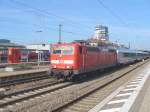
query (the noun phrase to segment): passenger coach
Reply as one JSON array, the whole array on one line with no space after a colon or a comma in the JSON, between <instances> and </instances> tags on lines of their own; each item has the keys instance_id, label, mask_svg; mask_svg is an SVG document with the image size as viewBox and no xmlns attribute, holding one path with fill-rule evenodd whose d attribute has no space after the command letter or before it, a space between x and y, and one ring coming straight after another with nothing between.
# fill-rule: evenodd
<instances>
[{"instance_id":1,"label":"passenger coach","mask_svg":"<svg viewBox=\"0 0 150 112\"><path fill-rule=\"evenodd\" d=\"M118 49L116 50L117 56L117 62L119 65L132 63L136 61L137 59L137 51L128 49ZM140 58L140 57L139 56L139 58Z\"/></svg>"}]
</instances>

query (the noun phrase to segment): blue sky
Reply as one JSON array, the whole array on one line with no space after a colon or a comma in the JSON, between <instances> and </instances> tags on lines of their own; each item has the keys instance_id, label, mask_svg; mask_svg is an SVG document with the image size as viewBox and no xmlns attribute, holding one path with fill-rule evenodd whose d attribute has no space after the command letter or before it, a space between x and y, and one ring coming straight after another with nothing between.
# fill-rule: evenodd
<instances>
[{"instance_id":1,"label":"blue sky","mask_svg":"<svg viewBox=\"0 0 150 112\"><path fill-rule=\"evenodd\" d=\"M150 50L150 21L149 23L150 17L150 1L148 0L101 0L111 11L121 18L121 20L119 20L111 14L103 6L99 4L97 0L0 0L0 38L10 39L14 42L25 44L29 44L43 42L49 43L58 41L58 24L62 24L62 30L63 28L62 37L63 41L67 41L68 42L72 41L76 39L86 39L90 37L94 34L94 27L97 25L104 25L109 27L110 41L118 41L126 45L130 42L132 48L137 49L143 49ZM43 32L36 32L41 31Z\"/></svg>"}]
</instances>

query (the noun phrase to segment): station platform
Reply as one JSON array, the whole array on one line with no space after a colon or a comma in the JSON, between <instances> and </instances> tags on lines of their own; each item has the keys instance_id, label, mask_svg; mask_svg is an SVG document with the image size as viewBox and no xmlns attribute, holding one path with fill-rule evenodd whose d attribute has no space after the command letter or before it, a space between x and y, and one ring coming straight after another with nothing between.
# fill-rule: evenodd
<instances>
[{"instance_id":1,"label":"station platform","mask_svg":"<svg viewBox=\"0 0 150 112\"><path fill-rule=\"evenodd\" d=\"M40 68L36 67L34 67L34 69L21 70L17 71L8 72L4 71L0 71L0 78L6 77L15 76L27 74L32 73L37 73L46 71L50 68L47 66L40 66Z\"/></svg>"},{"instance_id":2,"label":"station platform","mask_svg":"<svg viewBox=\"0 0 150 112\"><path fill-rule=\"evenodd\" d=\"M132 111L137 110L136 112L150 112L150 76L149 76L147 81L140 93L139 96L135 102L138 102L136 103L135 103L132 109Z\"/></svg>"},{"instance_id":3,"label":"station platform","mask_svg":"<svg viewBox=\"0 0 150 112\"><path fill-rule=\"evenodd\" d=\"M145 68L144 66L144 69L138 73L137 74L132 80L128 81L123 85L122 85L116 90L107 97L102 101L90 110L87 112L150 112L150 61Z\"/></svg>"}]
</instances>

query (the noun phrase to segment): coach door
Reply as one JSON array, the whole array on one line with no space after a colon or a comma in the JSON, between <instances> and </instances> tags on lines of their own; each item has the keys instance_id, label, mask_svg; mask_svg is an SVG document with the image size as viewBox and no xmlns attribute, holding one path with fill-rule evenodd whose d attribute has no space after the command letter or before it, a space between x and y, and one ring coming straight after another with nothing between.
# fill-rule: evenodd
<instances>
[{"instance_id":1,"label":"coach door","mask_svg":"<svg viewBox=\"0 0 150 112\"><path fill-rule=\"evenodd\" d=\"M85 72L86 71L85 67L86 69L86 64L87 52L85 51L87 51L85 47L84 46L80 46L79 49L79 54L80 54L78 58L79 58L79 63L78 63L80 67L81 71L81 72Z\"/></svg>"},{"instance_id":2,"label":"coach door","mask_svg":"<svg viewBox=\"0 0 150 112\"><path fill-rule=\"evenodd\" d=\"M87 49L84 47L83 46L82 52L83 56L82 54L83 59L82 57L83 61L83 68L85 72L86 70L86 65L87 61L86 63L87 59Z\"/></svg>"}]
</instances>

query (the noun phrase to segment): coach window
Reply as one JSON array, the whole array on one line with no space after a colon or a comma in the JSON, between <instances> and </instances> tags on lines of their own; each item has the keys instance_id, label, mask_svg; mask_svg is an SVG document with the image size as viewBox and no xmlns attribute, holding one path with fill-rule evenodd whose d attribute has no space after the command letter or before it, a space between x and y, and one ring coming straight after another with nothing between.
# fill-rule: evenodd
<instances>
[{"instance_id":1,"label":"coach window","mask_svg":"<svg viewBox=\"0 0 150 112\"><path fill-rule=\"evenodd\" d=\"M129 57L131 55L128 53L124 53L124 55L123 53L124 57Z\"/></svg>"}]
</instances>

